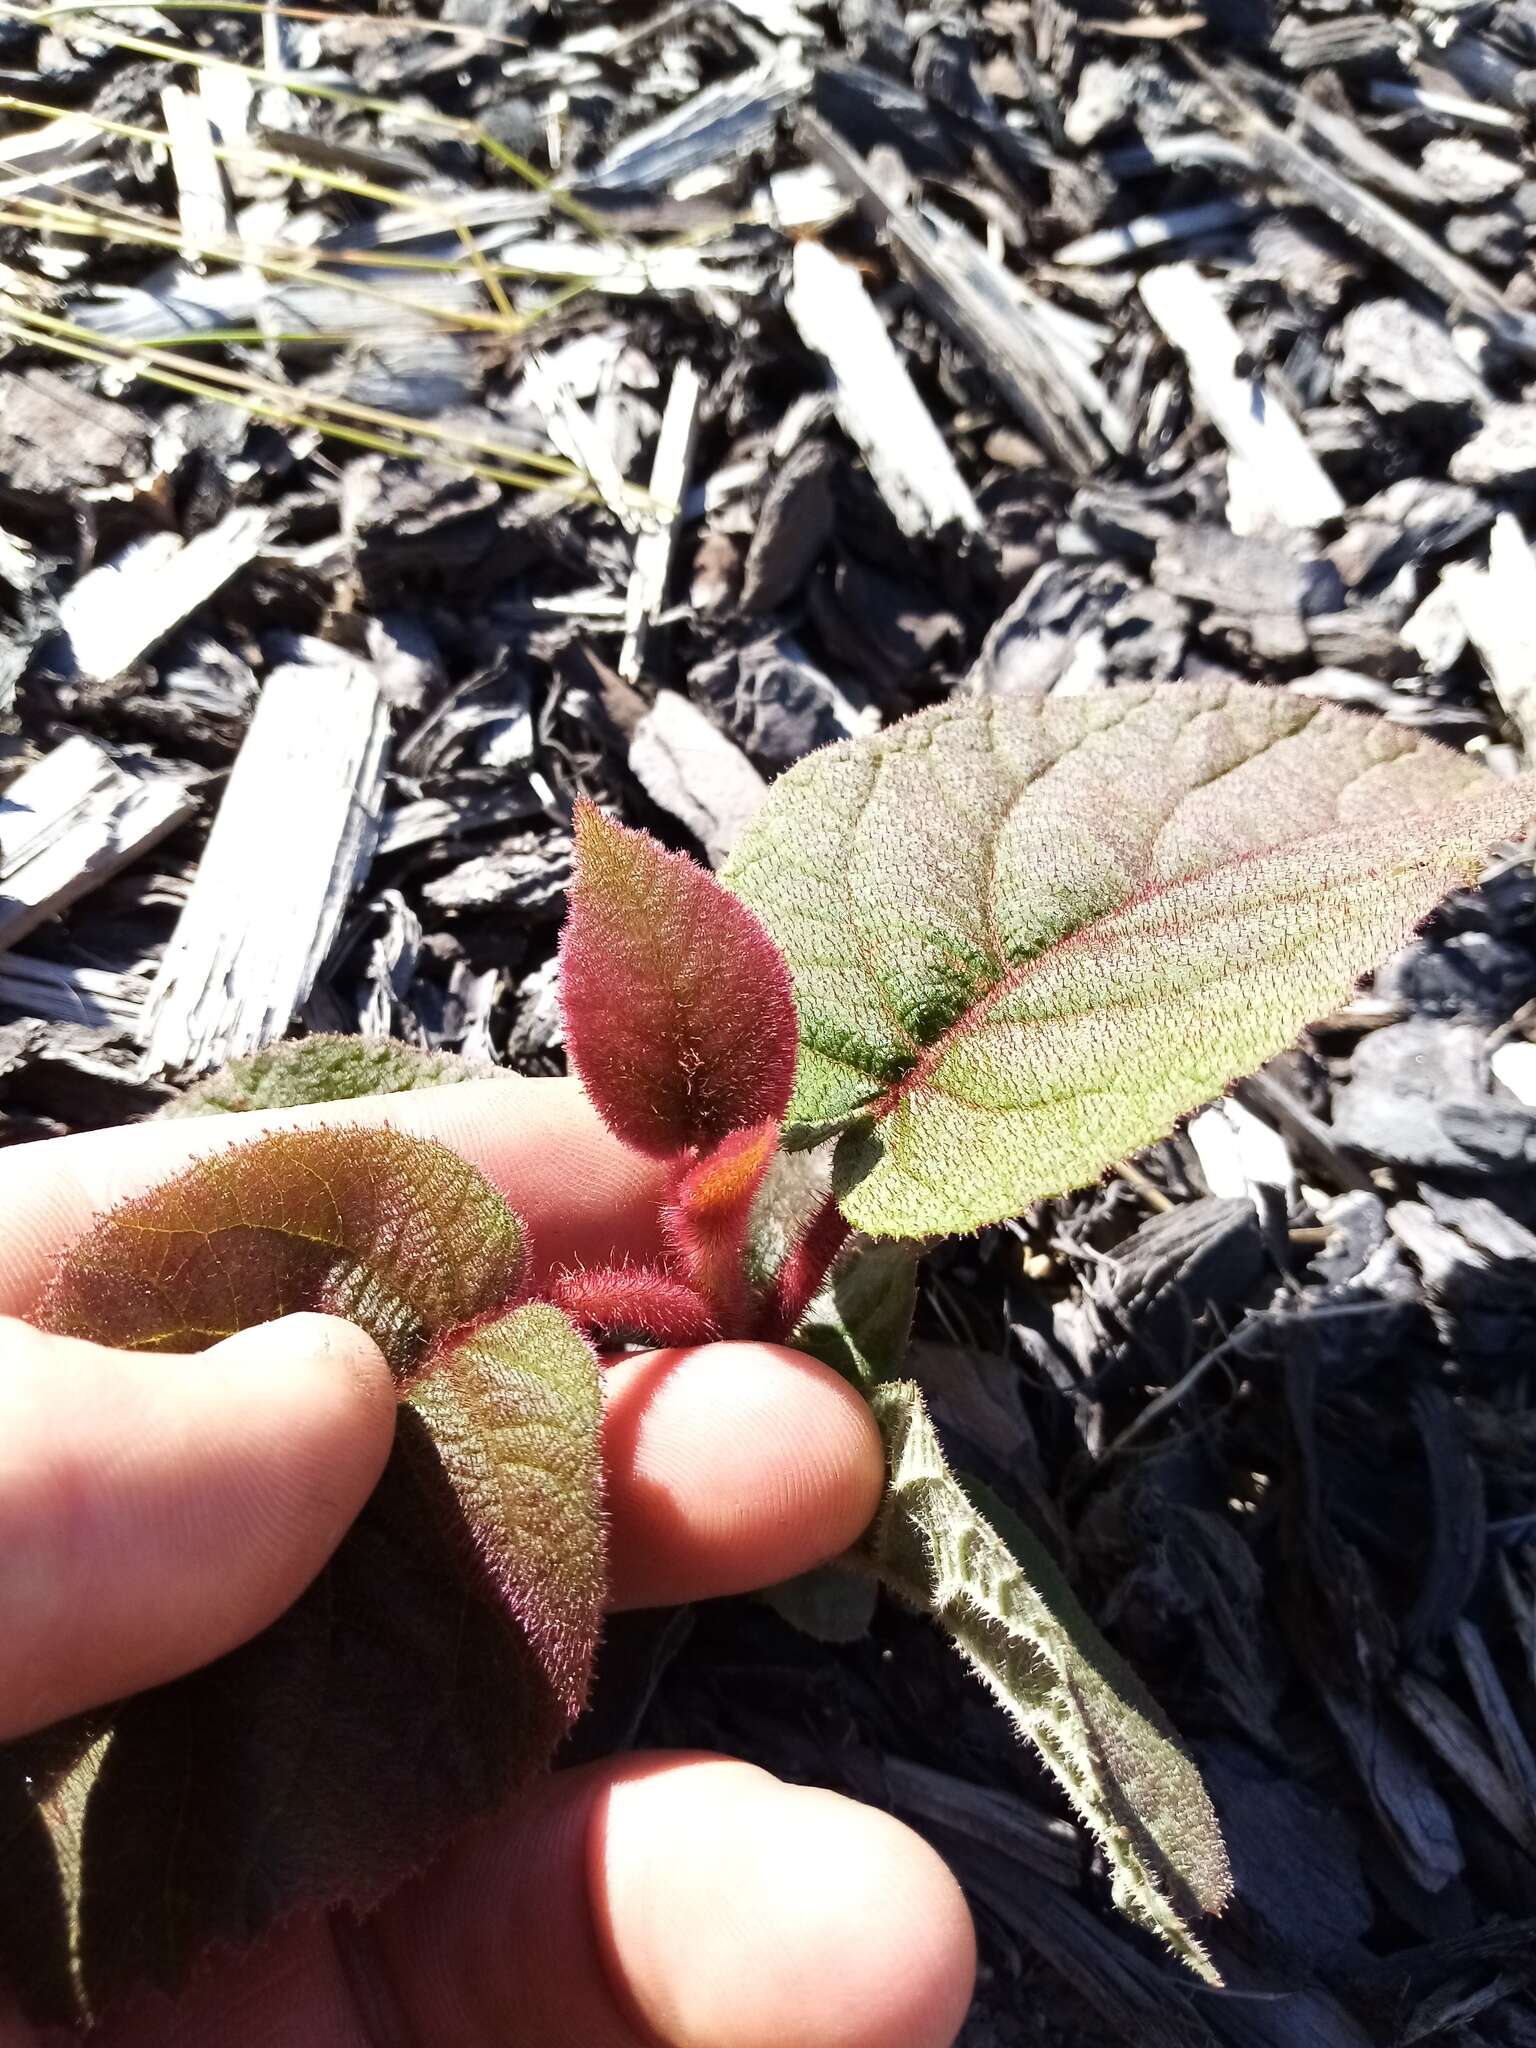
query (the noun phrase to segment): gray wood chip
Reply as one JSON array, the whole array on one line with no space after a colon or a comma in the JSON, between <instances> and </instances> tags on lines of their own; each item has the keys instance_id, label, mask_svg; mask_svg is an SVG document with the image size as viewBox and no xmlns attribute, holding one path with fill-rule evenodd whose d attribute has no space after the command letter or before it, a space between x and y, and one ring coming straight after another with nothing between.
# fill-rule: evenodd
<instances>
[{"instance_id":1,"label":"gray wood chip","mask_svg":"<svg viewBox=\"0 0 1536 2048\"><path fill-rule=\"evenodd\" d=\"M170 771L121 764L90 738L72 736L11 783L0 800L0 948L8 948L40 924L110 878L173 830L195 807L185 777Z\"/></svg>"},{"instance_id":2,"label":"gray wood chip","mask_svg":"<svg viewBox=\"0 0 1536 2048\"><path fill-rule=\"evenodd\" d=\"M684 696L664 689L639 723L630 744L629 765L653 801L679 819L702 844L713 866L720 866L766 794L767 783L739 749Z\"/></svg>"},{"instance_id":3,"label":"gray wood chip","mask_svg":"<svg viewBox=\"0 0 1536 2048\"><path fill-rule=\"evenodd\" d=\"M268 676L218 810L191 891L157 975L147 1022L146 1071L205 1070L280 1037L311 990L347 909L372 860L382 802L389 711L372 668L318 642L300 643L305 659L287 664Z\"/></svg>"}]
</instances>

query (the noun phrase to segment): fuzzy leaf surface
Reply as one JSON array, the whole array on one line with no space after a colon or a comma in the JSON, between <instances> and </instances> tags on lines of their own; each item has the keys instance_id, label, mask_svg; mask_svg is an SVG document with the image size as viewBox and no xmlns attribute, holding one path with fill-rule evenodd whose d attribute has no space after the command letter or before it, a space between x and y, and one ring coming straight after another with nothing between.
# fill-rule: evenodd
<instances>
[{"instance_id":1,"label":"fuzzy leaf surface","mask_svg":"<svg viewBox=\"0 0 1536 2048\"><path fill-rule=\"evenodd\" d=\"M370 1095L398 1093L490 1076L500 1070L450 1054L429 1052L393 1040L318 1033L301 1040L280 1041L234 1062L186 1089L159 1112L161 1119L190 1117L337 1102Z\"/></svg>"},{"instance_id":2,"label":"fuzzy leaf surface","mask_svg":"<svg viewBox=\"0 0 1536 2048\"><path fill-rule=\"evenodd\" d=\"M713 1305L689 1282L657 1264L572 1269L555 1277L551 1288L556 1303L580 1325L610 1341L667 1346L709 1342L722 1334Z\"/></svg>"},{"instance_id":3,"label":"fuzzy leaf surface","mask_svg":"<svg viewBox=\"0 0 1536 2048\"><path fill-rule=\"evenodd\" d=\"M950 1471L917 1385L909 1381L878 1385L870 1399L885 1444L889 1476L886 1498L864 1547L883 1584L937 1620L1034 1747L1101 1844L1112 1868L1115 1902L1209 1981L1219 1981L1189 1922L1201 1913L1220 1913L1230 1896L1231 1880L1220 1830L1198 1772L1174 1741L1139 1681L1093 1627L1048 1554L1021 1523L1011 1528L1012 1550Z\"/></svg>"},{"instance_id":4,"label":"fuzzy leaf surface","mask_svg":"<svg viewBox=\"0 0 1536 2048\"><path fill-rule=\"evenodd\" d=\"M1199 1913L1220 1911L1231 1888L1225 1849L1204 1787L1133 1672L1097 1631L1033 1532L1000 1506L993 1512L950 1469L917 1384L898 1378L907 1354L916 1296L916 1257L912 1245L889 1241L854 1244L795 1331L794 1342L838 1371L868 1397L881 1432L887 1460L887 1486L877 1518L858 1547L864 1567L892 1592L939 1623L1036 1750L1106 1849L1121 1910L1161 1935L1196 1971L1209 1976L1211 1967L1188 1922ZM785 1618L801 1621L797 1595Z\"/></svg>"},{"instance_id":5,"label":"fuzzy leaf surface","mask_svg":"<svg viewBox=\"0 0 1536 2048\"><path fill-rule=\"evenodd\" d=\"M521 1225L497 1191L447 1146L382 1128L329 1127L272 1134L211 1154L160 1186L107 1213L64 1259L34 1319L43 1327L126 1348L191 1351L251 1325L307 1308L357 1321L379 1343L398 1379L415 1369L434 1337L516 1301L525 1264Z\"/></svg>"},{"instance_id":6,"label":"fuzzy leaf surface","mask_svg":"<svg viewBox=\"0 0 1536 2048\"><path fill-rule=\"evenodd\" d=\"M867 1397L883 1382L899 1378L905 1365L917 1300L917 1252L910 1244L887 1241L856 1243L838 1264L792 1334L794 1343L832 1368Z\"/></svg>"},{"instance_id":7,"label":"fuzzy leaf surface","mask_svg":"<svg viewBox=\"0 0 1536 2048\"><path fill-rule=\"evenodd\" d=\"M374 1899L545 1761L583 1702L603 1597L598 1361L572 1324L550 1304L519 1304L521 1230L497 1192L446 1148L387 1131L335 1130L271 1135L214 1157L108 1215L65 1261L38 1320L51 1329L128 1347L197 1349L229 1331L300 1307L348 1314L379 1341L402 1388L396 1442L380 1483L326 1568L276 1624L214 1664L65 1729L0 1750L0 1802L9 1817L0 1862L0 1901L15 1889L14 1854L56 1909L49 1939L0 1957L38 2020L94 2012L142 1977L173 1988L209 1944L243 1942L299 1906Z\"/></svg>"},{"instance_id":8,"label":"fuzzy leaf surface","mask_svg":"<svg viewBox=\"0 0 1536 2048\"><path fill-rule=\"evenodd\" d=\"M874 1235L920 1235L978 1227L1085 1183L1285 1046L1403 940L1449 889L1476 879L1489 847L1536 816L1536 780L1498 781L1470 760L1400 727L1273 688L1165 683L1075 696L982 701L917 714L875 738L839 744L805 760L775 785L724 874L761 917L791 964L800 1019L800 1063L787 1136L794 1143L841 1131L834 1181L849 1221Z\"/></svg>"},{"instance_id":9,"label":"fuzzy leaf surface","mask_svg":"<svg viewBox=\"0 0 1536 2048\"><path fill-rule=\"evenodd\" d=\"M669 1250L689 1282L714 1304L722 1326L739 1322L745 1313L747 1297L746 1246L753 1207L779 1148L778 1124L772 1120L729 1134L684 1173L662 1212L662 1226Z\"/></svg>"},{"instance_id":10,"label":"fuzzy leaf surface","mask_svg":"<svg viewBox=\"0 0 1536 2048\"><path fill-rule=\"evenodd\" d=\"M663 848L646 834L619 826L585 800L576 809L574 879L560 950L561 999L568 1051L590 1097L615 1134L638 1150L661 1157L713 1145L744 1126L780 1122L792 1094L797 1026L788 970L757 916L695 862Z\"/></svg>"}]
</instances>

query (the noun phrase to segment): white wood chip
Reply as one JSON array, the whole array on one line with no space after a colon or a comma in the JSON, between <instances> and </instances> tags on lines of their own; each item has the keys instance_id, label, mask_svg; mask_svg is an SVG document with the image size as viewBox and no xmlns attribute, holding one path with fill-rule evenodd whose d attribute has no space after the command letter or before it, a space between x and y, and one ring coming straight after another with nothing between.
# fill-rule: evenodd
<instances>
[{"instance_id":1,"label":"white wood chip","mask_svg":"<svg viewBox=\"0 0 1536 2048\"><path fill-rule=\"evenodd\" d=\"M192 266L200 263L205 249L228 245L234 233L231 212L206 101L172 84L162 89L161 102L177 188L183 260Z\"/></svg>"},{"instance_id":2,"label":"white wood chip","mask_svg":"<svg viewBox=\"0 0 1536 2048\"><path fill-rule=\"evenodd\" d=\"M735 12L755 23L768 34L778 39L787 39L818 43L824 39L821 29L789 0L729 0Z\"/></svg>"},{"instance_id":3,"label":"white wood chip","mask_svg":"<svg viewBox=\"0 0 1536 2048\"><path fill-rule=\"evenodd\" d=\"M1244 500L1288 528L1309 529L1343 514L1343 498L1305 442L1299 426L1272 393L1261 375L1240 375L1236 367L1244 346L1212 287L1193 265L1180 263L1151 270L1140 280L1140 294L1157 325L1186 359L1196 397L1244 470Z\"/></svg>"},{"instance_id":4,"label":"white wood chip","mask_svg":"<svg viewBox=\"0 0 1536 2048\"><path fill-rule=\"evenodd\" d=\"M653 462L650 489L656 509L655 522L636 542L626 601L625 632L617 666L621 677L635 682L643 669L647 638L663 607L693 459L702 382L686 358L674 370L661 422Z\"/></svg>"},{"instance_id":5,"label":"white wood chip","mask_svg":"<svg viewBox=\"0 0 1536 2048\"><path fill-rule=\"evenodd\" d=\"M1424 598L1400 628L1400 637L1405 646L1418 656L1428 671L1434 674L1445 674L1460 658L1469 642L1453 586L1442 580Z\"/></svg>"},{"instance_id":6,"label":"white wood chip","mask_svg":"<svg viewBox=\"0 0 1536 2048\"><path fill-rule=\"evenodd\" d=\"M29 175L53 170L77 162L97 151L101 136L100 126L87 115L71 113L62 115L42 126L7 135L0 143L0 165L19 175ZM0 193L10 189L6 183L0 183Z\"/></svg>"},{"instance_id":7,"label":"white wood chip","mask_svg":"<svg viewBox=\"0 0 1536 2048\"><path fill-rule=\"evenodd\" d=\"M1270 210L1223 197L1196 205L1148 214L1121 225L1090 233L1058 249L1051 260L1058 267L1098 267L1125 260L1143 251L1177 241L1246 225L1264 216Z\"/></svg>"},{"instance_id":8,"label":"white wood chip","mask_svg":"<svg viewBox=\"0 0 1536 2048\"><path fill-rule=\"evenodd\" d=\"M77 735L63 742L17 778L0 797L0 948L9 948L37 926L113 876L187 818L195 807L185 779L171 772L124 767L91 739Z\"/></svg>"},{"instance_id":9,"label":"white wood chip","mask_svg":"<svg viewBox=\"0 0 1536 2048\"><path fill-rule=\"evenodd\" d=\"M87 572L59 601L59 617L75 667L85 677L107 682L123 674L223 586L258 553L270 526L269 514L253 507L231 511L215 526L184 544L176 534L156 533L134 542L110 561Z\"/></svg>"},{"instance_id":10,"label":"white wood chip","mask_svg":"<svg viewBox=\"0 0 1536 2048\"><path fill-rule=\"evenodd\" d=\"M12 589L21 592L31 589L38 576L37 558L30 544L0 526L0 579L9 584Z\"/></svg>"},{"instance_id":11,"label":"white wood chip","mask_svg":"<svg viewBox=\"0 0 1536 2048\"><path fill-rule=\"evenodd\" d=\"M1536 562L1514 513L1505 511L1496 518L1489 538L1489 559L1486 571L1472 564L1453 564L1443 572L1442 585L1450 590L1466 632L1481 657L1497 699L1518 732L1528 756L1536 752Z\"/></svg>"},{"instance_id":12,"label":"white wood chip","mask_svg":"<svg viewBox=\"0 0 1536 2048\"><path fill-rule=\"evenodd\" d=\"M270 173L258 162L250 162L246 155L250 145L250 128L256 89L250 77L237 69L206 65L197 74L197 96L216 143L228 153L219 163L227 186L238 200L252 199L270 185Z\"/></svg>"},{"instance_id":13,"label":"white wood chip","mask_svg":"<svg viewBox=\"0 0 1536 2048\"><path fill-rule=\"evenodd\" d=\"M932 534L954 523L973 533L982 530L981 514L941 435L911 381L875 304L869 299L857 271L812 240L795 244L792 284L785 303L802 341L826 360L832 377L834 405L846 432L864 454L870 473L902 532L914 537Z\"/></svg>"},{"instance_id":14,"label":"white wood chip","mask_svg":"<svg viewBox=\"0 0 1536 2048\"><path fill-rule=\"evenodd\" d=\"M265 683L208 839L193 886L160 968L146 1019L146 1073L211 1068L281 1036L310 991L341 924L349 898L372 862L382 805L389 710L373 668L314 642L305 644L306 659L276 669Z\"/></svg>"},{"instance_id":15,"label":"white wood chip","mask_svg":"<svg viewBox=\"0 0 1536 2048\"><path fill-rule=\"evenodd\" d=\"M1536 1106L1536 1043L1522 1040L1511 1040L1498 1047L1490 1054L1489 1063L1494 1076L1522 1103L1528 1106Z\"/></svg>"},{"instance_id":16,"label":"white wood chip","mask_svg":"<svg viewBox=\"0 0 1536 2048\"><path fill-rule=\"evenodd\" d=\"M1283 1138L1270 1126L1234 1100L1225 1099L1200 1112L1187 1126L1187 1134L1194 1148L1210 1193L1219 1198L1255 1197L1261 1189L1277 1189L1289 1197L1295 1186L1295 1173Z\"/></svg>"},{"instance_id":17,"label":"white wood chip","mask_svg":"<svg viewBox=\"0 0 1536 2048\"><path fill-rule=\"evenodd\" d=\"M766 795L767 784L742 751L682 694L662 689L636 727L629 749L629 765L654 802L680 820L701 843L714 867L720 866Z\"/></svg>"},{"instance_id":18,"label":"white wood chip","mask_svg":"<svg viewBox=\"0 0 1536 2048\"><path fill-rule=\"evenodd\" d=\"M1396 108L1410 108L1498 131L1518 131L1522 123L1516 114L1483 101L1421 88L1413 84L1373 78L1368 84L1368 95L1373 104Z\"/></svg>"}]
</instances>

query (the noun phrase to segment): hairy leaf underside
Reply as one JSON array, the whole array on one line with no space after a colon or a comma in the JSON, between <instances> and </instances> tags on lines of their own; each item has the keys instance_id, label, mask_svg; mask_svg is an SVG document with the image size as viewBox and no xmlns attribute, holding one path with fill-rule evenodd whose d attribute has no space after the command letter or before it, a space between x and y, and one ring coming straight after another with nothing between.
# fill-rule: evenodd
<instances>
[{"instance_id":1,"label":"hairy leaf underside","mask_svg":"<svg viewBox=\"0 0 1536 2048\"><path fill-rule=\"evenodd\" d=\"M1038 1753L1104 1850L1121 1910L1156 1933L1198 1973L1214 1980L1214 1972L1191 1923L1227 1903L1231 1879L1220 1831L1202 1782L1133 1672L1096 1630L1039 1540L1013 1516L1003 1528L949 1468L917 1385L901 1378L916 1295L914 1248L889 1242L857 1245L797 1330L795 1341L843 1374L870 1399L884 1442L889 1480L877 1519L859 1547L863 1565L894 1593L938 1622Z\"/></svg>"},{"instance_id":2,"label":"hairy leaf underside","mask_svg":"<svg viewBox=\"0 0 1536 2048\"><path fill-rule=\"evenodd\" d=\"M435 1053L386 1039L319 1033L303 1039L280 1041L232 1062L218 1072L192 1084L158 1113L162 1119L306 1106L409 1091L493 1076L503 1070L449 1053Z\"/></svg>"},{"instance_id":3,"label":"hairy leaf underside","mask_svg":"<svg viewBox=\"0 0 1536 2048\"><path fill-rule=\"evenodd\" d=\"M346 1314L377 1339L402 1388L395 1447L379 1485L325 1570L272 1628L208 1667L81 1722L0 1748L0 1963L40 2020L94 2010L144 1976L173 1988L210 1943L241 1943L298 1906L371 1901L544 1762L584 1700L604 1588L598 1452L599 1389L596 1357L558 1308L521 1301L521 1228L496 1191L445 1147L385 1130L335 1128L267 1136L196 1164L172 1182L111 1212L64 1261L37 1320L46 1328L126 1347L195 1350L231 1331L301 1308Z\"/></svg>"},{"instance_id":4,"label":"hairy leaf underside","mask_svg":"<svg viewBox=\"0 0 1536 2048\"><path fill-rule=\"evenodd\" d=\"M1199 1915L1220 1913L1230 1898L1231 1877L1218 1823L1197 1769L1175 1743L1144 1687L1091 1623L1048 1554L1022 1525L1011 1526L1007 1543L950 1470L918 1387L908 1380L874 1388L871 1401L886 1449L890 1485L868 1548L883 1583L935 1617L1034 1747L1107 1853L1117 1906L1159 1936L1200 1975L1219 1982L1190 1922Z\"/></svg>"},{"instance_id":5,"label":"hairy leaf underside","mask_svg":"<svg viewBox=\"0 0 1536 2048\"><path fill-rule=\"evenodd\" d=\"M798 1143L840 1132L835 1181L846 1216L869 1233L903 1236L977 1227L1085 1183L1282 1048L1408 935L1449 889L1477 878L1489 847L1536 815L1536 782L1500 782L1467 759L1400 727L1267 687L1171 684L943 707L810 757L777 782L723 877L760 915L791 965L800 1025L800 1060L788 1135Z\"/></svg>"}]
</instances>

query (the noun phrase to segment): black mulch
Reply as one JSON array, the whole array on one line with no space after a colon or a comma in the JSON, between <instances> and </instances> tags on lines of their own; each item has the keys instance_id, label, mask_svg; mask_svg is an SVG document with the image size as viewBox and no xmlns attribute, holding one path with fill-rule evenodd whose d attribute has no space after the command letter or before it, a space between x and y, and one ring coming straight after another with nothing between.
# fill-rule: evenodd
<instances>
[{"instance_id":1,"label":"black mulch","mask_svg":"<svg viewBox=\"0 0 1536 2048\"><path fill-rule=\"evenodd\" d=\"M12 144L46 117L0 106L0 279L0 685L15 697L0 746L9 773L76 732L195 772L198 819L18 949L65 972L0 1013L0 1136L10 1143L148 1114L172 1084L139 1074L135 1024L263 677L307 633L374 663L393 708L387 833L299 1023L379 1030L548 1073L563 1064L550 976L577 791L696 851L716 771L632 766L658 690L677 692L769 778L811 747L967 689L1034 690L1223 675L1321 691L1518 765L1519 693L1470 643L1439 572L1488 562L1491 522L1531 518L1536 456L1532 0L1162 2L1015 0L904 9L887 0L641 6L445 0L453 38L272 20L285 75L476 122L558 180L556 205L452 129L264 84L248 118L263 147L377 185L377 198L235 165L224 198L326 251L393 249L400 267L368 271L403 301L458 246L411 196L459 205L503 263L571 269L579 252L647 251L655 271L624 294L508 274L528 336L439 330L426 315L214 262L188 268L127 230L178 213L166 152L125 134L55 135L40 164ZM950 1856L977 1906L984 1966L967 2048L1273 2048L1536 2045L1536 1113L1489 1066L1536 1021L1536 880L1516 849L1351 1004L1237 1096L1284 1144L1279 1166L1242 1124L1235 1180L1180 1134L1093 1190L936 1254L921 1303L922 1371L954 1447L1045 1537L1197 1754L1228 1829L1239 1896L1213 1938L1230 1990L1204 1992L1115 1915L1089 1845L997 1712L923 1625L884 1608L863 1641L818 1648L750 1598L615 1625L582 1751L631 1742L718 1746L903 1812ZM617 674L631 542L609 509L323 438L45 347L17 306L119 338L260 328L183 354L538 449L553 445L523 370L537 344L627 476L644 482L673 365L686 355L704 378L697 456L670 596L634 682ZM841 423L784 299L798 235L853 261L981 512L981 531L904 532ZM1136 288L1142 271L1196 264L1343 498L1341 517L1289 532L1240 512L1223 444ZM146 10L96 21L0 19L0 93L158 130L163 86L196 74L123 38L261 62L258 21ZM274 519L258 556L119 677L77 672L56 605L90 567L153 531L196 535L245 504ZM964 234L1057 348L1023 395L893 257L890 226L832 175L840 148L868 158L886 194ZM122 239L71 235L36 203L126 209ZM444 291L487 305L468 265Z\"/></svg>"}]
</instances>

